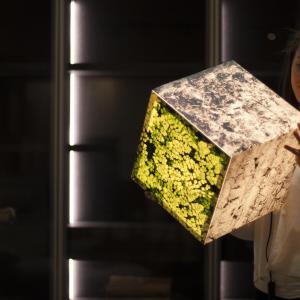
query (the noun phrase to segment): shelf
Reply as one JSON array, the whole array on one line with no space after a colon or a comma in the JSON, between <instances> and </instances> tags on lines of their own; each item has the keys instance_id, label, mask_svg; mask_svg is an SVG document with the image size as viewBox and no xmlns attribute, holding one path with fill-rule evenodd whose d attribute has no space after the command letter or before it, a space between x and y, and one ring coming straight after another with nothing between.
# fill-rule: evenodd
<instances>
[{"instance_id":1,"label":"shelf","mask_svg":"<svg viewBox=\"0 0 300 300\"><path fill-rule=\"evenodd\" d=\"M123 297L77 297L70 299L73 300L170 300L170 297L125 297L121 296ZM228 300L249 300L247 299L225 299Z\"/></svg>"},{"instance_id":2,"label":"shelf","mask_svg":"<svg viewBox=\"0 0 300 300\"><path fill-rule=\"evenodd\" d=\"M90 75L108 77L112 76L131 77L145 77L186 76L186 74L192 74L200 71L204 69L204 65L200 62L188 63L163 63L151 62L149 63L138 63L118 65L92 64L69 64L68 66L69 72L75 72L80 75Z\"/></svg>"},{"instance_id":3,"label":"shelf","mask_svg":"<svg viewBox=\"0 0 300 300\"><path fill-rule=\"evenodd\" d=\"M143 76L171 76L177 73L181 73L198 72L205 69L205 67L202 63L198 62L186 63L164 63L155 62L151 63L138 63L118 65L110 65L95 63L97 64L88 63L68 64L68 68L69 72L76 72L77 74L105 76L116 76L118 75L123 77L130 76L134 76L138 77ZM281 76L277 65L270 65L266 67L259 69L253 69L249 68L248 71L254 74L261 76Z\"/></svg>"},{"instance_id":4,"label":"shelf","mask_svg":"<svg viewBox=\"0 0 300 300\"><path fill-rule=\"evenodd\" d=\"M204 246L197 240L180 225L176 222L168 224L164 223L119 222L81 222L68 226L68 238L69 242L68 257L81 260L87 259L92 260L102 259L107 260L146 262L158 263L174 262L178 261L187 263L198 261Z\"/></svg>"},{"instance_id":5,"label":"shelf","mask_svg":"<svg viewBox=\"0 0 300 300\"><path fill-rule=\"evenodd\" d=\"M25 152L32 152L37 153L35 152L48 153L50 148L43 144L7 144L5 145L0 145L0 151L1 153L14 152L18 153Z\"/></svg>"},{"instance_id":6,"label":"shelf","mask_svg":"<svg viewBox=\"0 0 300 300\"><path fill-rule=\"evenodd\" d=\"M11 63L0 63L0 76L3 77L18 77L31 76L46 77L50 77L51 73L51 67L50 63L42 62L29 62L23 63L17 62L13 62Z\"/></svg>"},{"instance_id":7,"label":"shelf","mask_svg":"<svg viewBox=\"0 0 300 300\"><path fill-rule=\"evenodd\" d=\"M36 220L36 224L29 225L24 222L18 222L21 224L6 224L0 225L0 231L2 243L0 247L0 257L4 255L10 253L19 258L37 259L48 256L47 241L50 235L50 231L49 226L45 220L46 218L43 220ZM34 216L31 218L34 219Z\"/></svg>"},{"instance_id":8,"label":"shelf","mask_svg":"<svg viewBox=\"0 0 300 300\"><path fill-rule=\"evenodd\" d=\"M69 300L108 300L107 297L76 297L71 299ZM123 298L122 298L122 300L127 300Z\"/></svg>"},{"instance_id":9,"label":"shelf","mask_svg":"<svg viewBox=\"0 0 300 300\"><path fill-rule=\"evenodd\" d=\"M68 227L70 229L96 229L94 230L101 229L99 230L107 229L111 230L112 229L125 229L140 230L138 229L146 230L144 229L151 230L149 229L156 230L162 230L160 229L167 230L176 230L177 226L176 224L163 223L155 222L156 223L150 222L125 222L119 221L121 222L111 221L103 222L85 221L81 221L73 224L69 224Z\"/></svg>"},{"instance_id":10,"label":"shelf","mask_svg":"<svg viewBox=\"0 0 300 300\"><path fill-rule=\"evenodd\" d=\"M116 151L116 150L115 146L116 142L115 140L111 140L107 139L109 140L103 140L103 142L98 142L95 144L86 144L70 145L67 147L68 151L88 152L106 152L106 151L111 153Z\"/></svg>"}]
</instances>

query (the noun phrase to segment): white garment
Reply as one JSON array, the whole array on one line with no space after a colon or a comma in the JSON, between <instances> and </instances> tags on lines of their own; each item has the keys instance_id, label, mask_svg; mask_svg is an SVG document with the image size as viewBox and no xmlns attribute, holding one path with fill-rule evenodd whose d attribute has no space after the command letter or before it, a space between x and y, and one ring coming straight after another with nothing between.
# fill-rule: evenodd
<instances>
[{"instance_id":1,"label":"white garment","mask_svg":"<svg viewBox=\"0 0 300 300\"><path fill-rule=\"evenodd\" d=\"M273 212L272 232L271 239L269 243L268 252L269 262L266 261L266 246L269 233L270 215L265 216L255 221L232 233L234 235L240 238L249 239L253 239L254 243L254 284L260 290L267 293L267 287L269 280L269 269L272 273L272 278L276 285L276 296L289 299L292 298L300 298L300 168L297 166L292 179L291 187L288 194L286 205L279 211Z\"/></svg>"}]
</instances>

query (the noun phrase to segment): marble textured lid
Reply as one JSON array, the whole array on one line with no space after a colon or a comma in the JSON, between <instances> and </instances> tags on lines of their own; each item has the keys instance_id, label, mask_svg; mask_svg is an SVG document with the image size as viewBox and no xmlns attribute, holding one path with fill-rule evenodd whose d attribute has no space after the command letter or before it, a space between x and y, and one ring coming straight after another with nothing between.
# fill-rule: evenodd
<instances>
[{"instance_id":1,"label":"marble textured lid","mask_svg":"<svg viewBox=\"0 0 300 300\"><path fill-rule=\"evenodd\" d=\"M290 131L296 127L300 120L300 113L293 107L263 83L234 61L229 61L224 63L200 72L166 84L154 89L154 92L180 115L200 131L228 155L232 156L253 147L258 144L262 144Z\"/></svg>"}]
</instances>

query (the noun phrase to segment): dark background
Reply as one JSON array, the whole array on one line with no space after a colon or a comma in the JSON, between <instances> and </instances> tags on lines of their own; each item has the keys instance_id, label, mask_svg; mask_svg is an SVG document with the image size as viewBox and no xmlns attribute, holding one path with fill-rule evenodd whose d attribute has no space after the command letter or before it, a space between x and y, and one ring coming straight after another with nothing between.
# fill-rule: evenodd
<instances>
[{"instance_id":1,"label":"dark background","mask_svg":"<svg viewBox=\"0 0 300 300\"><path fill-rule=\"evenodd\" d=\"M0 228L0 299L48 299L50 291L50 233L52 225L49 174L50 169L51 101L51 31L52 5L50 1L5 1L1 4L0 17L0 36L1 40L0 53L0 164L0 208L13 207L17 213L13 224L1 223Z\"/></svg>"},{"instance_id":2,"label":"dark background","mask_svg":"<svg viewBox=\"0 0 300 300\"><path fill-rule=\"evenodd\" d=\"M78 184L77 196L79 213L77 222L68 228L66 256L77 260L77 297L105 297L105 287L111 275L167 277L172 280L172 299L202 299L204 294L204 247L158 206L145 198L142 190L129 179L146 107L151 89L167 82L205 69L207 64L207 5L205 1L136 1L81 0L76 2L80 7L79 21L80 50L75 65L69 65L68 58L64 58L67 70L66 88L69 74L74 73L78 80L78 138L73 149L77 160ZM50 299L53 293L52 276L53 199L51 178L53 147L53 98L54 26L53 1L47 0L14 1L2 2L0 13L0 154L0 208L13 207L17 216L12 224L0 223L0 299ZM234 59L277 92L281 71L282 51L291 28L298 27L299 1L281 1L223 0L221 4L221 61ZM251 285L252 244L228 235L220 239L222 265L237 266L230 274L236 274L234 270L244 270L246 285ZM233 291L231 297L251 297L251 288L247 294ZM65 117L68 122L68 110Z\"/></svg>"}]
</instances>

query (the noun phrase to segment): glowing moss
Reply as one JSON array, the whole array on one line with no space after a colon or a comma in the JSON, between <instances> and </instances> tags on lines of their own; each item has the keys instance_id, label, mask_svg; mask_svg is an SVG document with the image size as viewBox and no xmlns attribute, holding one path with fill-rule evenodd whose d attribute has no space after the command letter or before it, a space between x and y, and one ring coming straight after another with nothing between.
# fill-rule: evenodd
<instances>
[{"instance_id":1,"label":"glowing moss","mask_svg":"<svg viewBox=\"0 0 300 300\"><path fill-rule=\"evenodd\" d=\"M163 103L156 97L152 95L152 105L147 114L144 128L142 133L138 153L138 157L133 172L133 179L137 181L144 189L150 191L155 198L166 209L185 226L198 238L202 240L204 236L221 186L228 161L228 157L217 148L179 116Z\"/></svg>"}]
</instances>

